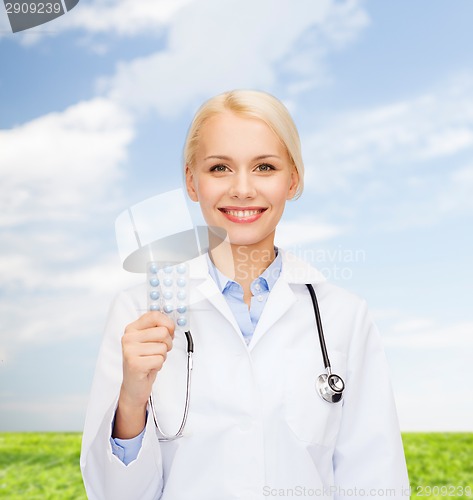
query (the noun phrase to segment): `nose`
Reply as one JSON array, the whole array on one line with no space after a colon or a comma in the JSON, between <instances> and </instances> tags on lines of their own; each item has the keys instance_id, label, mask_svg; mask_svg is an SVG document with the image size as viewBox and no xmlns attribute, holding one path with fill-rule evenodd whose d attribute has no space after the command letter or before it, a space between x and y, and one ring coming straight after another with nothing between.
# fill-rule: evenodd
<instances>
[{"instance_id":1,"label":"nose","mask_svg":"<svg viewBox=\"0 0 473 500\"><path fill-rule=\"evenodd\" d=\"M232 198L239 199L243 199L254 198L256 194L256 187L254 181L251 177L250 173L245 171L241 172L241 171L233 176L232 181L230 188L229 193Z\"/></svg>"}]
</instances>

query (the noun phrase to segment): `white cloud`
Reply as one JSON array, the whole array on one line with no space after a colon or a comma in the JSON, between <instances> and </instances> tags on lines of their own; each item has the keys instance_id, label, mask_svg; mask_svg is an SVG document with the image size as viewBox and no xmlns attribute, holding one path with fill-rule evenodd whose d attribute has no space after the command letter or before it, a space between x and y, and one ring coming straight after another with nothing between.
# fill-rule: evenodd
<instances>
[{"instance_id":1,"label":"white cloud","mask_svg":"<svg viewBox=\"0 0 473 500\"><path fill-rule=\"evenodd\" d=\"M383 336L386 345L390 348L401 348L426 350L452 348L458 348L471 349L473 346L473 322L466 321L447 325L439 325L431 318L409 318L404 320L396 322L388 329Z\"/></svg>"},{"instance_id":2,"label":"white cloud","mask_svg":"<svg viewBox=\"0 0 473 500\"><path fill-rule=\"evenodd\" d=\"M310 243L328 240L344 232L343 228L331 224L314 222L307 218L303 218L291 221L281 221L278 226L276 240L277 244L283 248L289 248Z\"/></svg>"},{"instance_id":3,"label":"white cloud","mask_svg":"<svg viewBox=\"0 0 473 500\"><path fill-rule=\"evenodd\" d=\"M466 167L465 167L458 170L453 173L451 177L453 182L464 183L468 183L469 185L473 184L473 165L470 166Z\"/></svg>"},{"instance_id":4,"label":"white cloud","mask_svg":"<svg viewBox=\"0 0 473 500\"><path fill-rule=\"evenodd\" d=\"M382 309L372 309L371 314L375 322L388 321L392 320L396 320L402 316L402 312L398 309L394 308L384 308Z\"/></svg>"},{"instance_id":5,"label":"white cloud","mask_svg":"<svg viewBox=\"0 0 473 500\"><path fill-rule=\"evenodd\" d=\"M88 394L40 394L36 397L29 395L20 399L14 396L2 394L2 402L0 409L2 416L2 431L33 431L37 430L58 432L65 431L78 431L82 429L88 400Z\"/></svg>"},{"instance_id":6,"label":"white cloud","mask_svg":"<svg viewBox=\"0 0 473 500\"><path fill-rule=\"evenodd\" d=\"M0 273L2 277L2 288L6 293L20 293L18 300L31 294L40 294L46 290L57 293L74 291L91 293L93 292L109 294L116 290L135 282L134 274L122 272L118 252L108 253L109 249L105 246L99 255L95 255L93 242L78 245L77 252L64 258L63 254L67 252L69 244L64 243L69 240L71 246L74 242L74 235L69 234L68 239L56 247L43 247L38 241L22 250L19 246L16 253L1 252ZM82 235L78 234L75 238L80 239Z\"/></svg>"},{"instance_id":7,"label":"white cloud","mask_svg":"<svg viewBox=\"0 0 473 500\"><path fill-rule=\"evenodd\" d=\"M55 252L52 252L49 259L45 257L35 261L34 255L27 254L8 259L2 258L1 276L4 298L0 303L0 351L8 352L10 358L25 343L31 344L53 342L63 342L73 337L95 335L100 333L108 306L112 298L118 291L143 281L142 275L127 273L120 269L118 254L94 256L85 262L80 261L58 269L55 265Z\"/></svg>"},{"instance_id":8,"label":"white cloud","mask_svg":"<svg viewBox=\"0 0 473 500\"><path fill-rule=\"evenodd\" d=\"M465 395L465 382L473 378L473 366L470 359L473 346L473 322L469 321L446 324L434 317L410 316L401 310L391 309L373 310L373 315L382 326L383 340L389 362L396 399L401 428L405 431L471 431L473 419L473 401Z\"/></svg>"},{"instance_id":9,"label":"white cloud","mask_svg":"<svg viewBox=\"0 0 473 500\"><path fill-rule=\"evenodd\" d=\"M15 34L15 39L25 46L33 45L39 42L45 37L56 36L64 32L74 30L80 33L84 33L88 36L104 34L131 37L136 36L161 34L167 25L173 18L179 10L194 0L93 0L89 2L81 2L71 11L45 25L41 25ZM0 37L11 30L6 14L4 17L0 16Z\"/></svg>"},{"instance_id":10,"label":"white cloud","mask_svg":"<svg viewBox=\"0 0 473 500\"><path fill-rule=\"evenodd\" d=\"M417 332L424 330L430 330L434 325L434 321L430 318L412 318L397 323L392 326L392 331L397 334L414 334Z\"/></svg>"},{"instance_id":11,"label":"white cloud","mask_svg":"<svg viewBox=\"0 0 473 500\"><path fill-rule=\"evenodd\" d=\"M426 345L420 348L407 345L403 346L399 349L388 351L392 356L391 367L395 368L393 380L401 428L405 431L473 431L473 400L468 396L468 383L473 377L473 367L471 363L471 343L455 343L455 337L451 343L442 347L438 345L436 349L429 349Z\"/></svg>"},{"instance_id":12,"label":"white cloud","mask_svg":"<svg viewBox=\"0 0 473 500\"><path fill-rule=\"evenodd\" d=\"M414 227L431 227L447 219L462 229L456 217L473 214L473 166L456 166L462 162L461 158L451 157L445 160L442 168L433 168L426 172L424 168L429 167L429 163L418 168L418 175L402 177L396 180L387 176L375 197L378 209L381 210L380 206L389 213L385 220L385 228L396 231ZM473 156L470 151L469 155Z\"/></svg>"},{"instance_id":13,"label":"white cloud","mask_svg":"<svg viewBox=\"0 0 473 500\"><path fill-rule=\"evenodd\" d=\"M173 76L178 75L185 79L175 90L181 90L180 96L185 98L188 88L184 82L194 81L207 79L210 86L204 86L210 93L235 86L267 86L274 81L273 69L268 72L268 65L279 59L281 71L295 72L305 77L289 86L290 93L326 80L323 58L328 49L340 49L354 39L361 29L368 24L368 16L360 6L360 0L320 0L315 3L309 0L299 0L296 6L291 0L262 0L255 2L248 0L142 0L93 0L79 4L71 12L48 23L48 30L41 26L16 34L16 39L25 46L34 45L47 36L55 36L67 31L74 31L81 36L78 43L89 47L94 52L107 53L109 41L96 37L104 34L122 37L163 36L169 31L169 58L165 52L158 58L151 57L143 60L143 64L154 70L152 76L157 89L173 90L173 85L163 85L164 81L179 82ZM135 61L130 69L134 74L131 80L146 70ZM253 79L239 76L251 66L259 69L252 72ZM120 85L127 87L127 75L120 74ZM148 93L152 89L141 82ZM226 73L231 79L221 78ZM253 66L252 60L260 64Z\"/></svg>"},{"instance_id":14,"label":"white cloud","mask_svg":"<svg viewBox=\"0 0 473 500\"><path fill-rule=\"evenodd\" d=\"M331 0L324 0L315 3L309 0L302 0L295 6L291 0L264 0L257 2L234 0L203 0L189 4L175 15L168 29L166 50L119 65L116 75L101 81L100 88L115 100L139 110L153 108L165 116L175 116L189 106L194 106L205 97L230 88L242 87L276 89L279 75L285 74L293 88L312 86L326 77L320 75L325 53L344 45L354 38L367 23L367 17L356 0L352 0L342 3Z\"/></svg>"},{"instance_id":15,"label":"white cloud","mask_svg":"<svg viewBox=\"0 0 473 500\"><path fill-rule=\"evenodd\" d=\"M440 212L457 214L473 212L473 165L469 165L454 170L450 175L437 196L437 206Z\"/></svg>"},{"instance_id":16,"label":"white cloud","mask_svg":"<svg viewBox=\"0 0 473 500\"><path fill-rule=\"evenodd\" d=\"M89 209L89 203L101 198L119 178L121 164L127 157L127 147L133 138L133 127L129 116L115 104L102 98L74 105L60 113L51 113L9 130L0 131L0 225L9 226L37 220L73 220Z\"/></svg>"},{"instance_id":17,"label":"white cloud","mask_svg":"<svg viewBox=\"0 0 473 500\"><path fill-rule=\"evenodd\" d=\"M416 391L402 391L397 394L396 401L401 430L405 432L471 432L473 428L473 409L471 403L471 398L466 397L463 388L456 388L452 391L453 379L444 380L448 378L444 376L430 379L429 383L420 387L416 386Z\"/></svg>"},{"instance_id":18,"label":"white cloud","mask_svg":"<svg viewBox=\"0 0 473 500\"><path fill-rule=\"evenodd\" d=\"M375 172L386 174L387 169L395 169L398 179L408 169L412 172L415 166L422 165L427 168L432 161L473 150L473 75L467 74L453 80L431 92L408 100L369 109L356 110L338 115L325 125L323 130L318 130L303 137L303 142L308 174L306 181L307 188L319 192L330 192L338 190L348 190L356 177L370 171L375 178Z\"/></svg>"},{"instance_id":19,"label":"white cloud","mask_svg":"<svg viewBox=\"0 0 473 500\"><path fill-rule=\"evenodd\" d=\"M57 27L61 30L78 29L91 33L104 33L131 36L156 33L156 29L164 26L169 23L179 10L194 0L96 0L91 2L80 3L69 15L64 17L63 23Z\"/></svg>"},{"instance_id":20,"label":"white cloud","mask_svg":"<svg viewBox=\"0 0 473 500\"><path fill-rule=\"evenodd\" d=\"M124 281L119 272L119 259L101 238L91 238L97 231L102 232L104 221L112 227L112 215L117 209L121 169L127 158L127 149L133 138L134 130L131 117L116 104L103 98L98 98L87 102L81 102L59 113L51 113L9 130L0 131L0 223L2 243L0 250L0 272L2 276L2 300L0 304L0 343L11 359L24 342L42 342L61 341L74 336L95 334L100 330L109 300Z\"/></svg>"}]
</instances>

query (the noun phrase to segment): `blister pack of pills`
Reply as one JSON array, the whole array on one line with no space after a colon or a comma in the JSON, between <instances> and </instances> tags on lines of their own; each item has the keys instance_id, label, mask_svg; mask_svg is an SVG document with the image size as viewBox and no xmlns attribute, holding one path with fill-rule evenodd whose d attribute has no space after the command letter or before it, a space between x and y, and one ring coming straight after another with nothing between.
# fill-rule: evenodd
<instances>
[{"instance_id":1,"label":"blister pack of pills","mask_svg":"<svg viewBox=\"0 0 473 500\"><path fill-rule=\"evenodd\" d=\"M186 330L188 327L188 286L189 278L188 266L185 262L176 265L153 262L147 263L147 284L148 310L162 312L169 316L174 322L177 329Z\"/></svg>"}]
</instances>

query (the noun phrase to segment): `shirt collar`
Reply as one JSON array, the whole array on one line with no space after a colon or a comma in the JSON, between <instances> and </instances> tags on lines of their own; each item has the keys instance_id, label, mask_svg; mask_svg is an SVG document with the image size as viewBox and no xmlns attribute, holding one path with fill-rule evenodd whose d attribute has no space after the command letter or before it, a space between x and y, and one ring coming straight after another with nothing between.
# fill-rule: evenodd
<instances>
[{"instance_id":1,"label":"shirt collar","mask_svg":"<svg viewBox=\"0 0 473 500\"><path fill-rule=\"evenodd\" d=\"M275 252L276 256L272 263L268 266L260 276L253 281L252 283L263 280L266 282L268 290L271 291L281 273L282 265L282 253L275 246ZM210 258L208 252L206 255L209 273L222 294L225 290L225 289L232 285L235 281L227 277L222 273L219 270L214 264Z\"/></svg>"}]
</instances>

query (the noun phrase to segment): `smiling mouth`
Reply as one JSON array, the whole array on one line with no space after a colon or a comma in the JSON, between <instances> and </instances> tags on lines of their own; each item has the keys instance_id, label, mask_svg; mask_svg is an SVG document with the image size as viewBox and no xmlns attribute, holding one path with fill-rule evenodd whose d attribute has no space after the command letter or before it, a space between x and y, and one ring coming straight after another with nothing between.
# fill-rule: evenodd
<instances>
[{"instance_id":1,"label":"smiling mouth","mask_svg":"<svg viewBox=\"0 0 473 500\"><path fill-rule=\"evenodd\" d=\"M219 210L225 214L235 217L240 218L245 218L254 216L263 213L266 209L267 208L255 209L251 209L239 210L233 209L219 208Z\"/></svg>"},{"instance_id":2,"label":"smiling mouth","mask_svg":"<svg viewBox=\"0 0 473 500\"><path fill-rule=\"evenodd\" d=\"M260 215L268 209L264 208L247 208L243 209L233 208L219 208L220 212L231 217L235 217L239 219L245 219L250 217L252 218L256 216Z\"/></svg>"}]
</instances>

